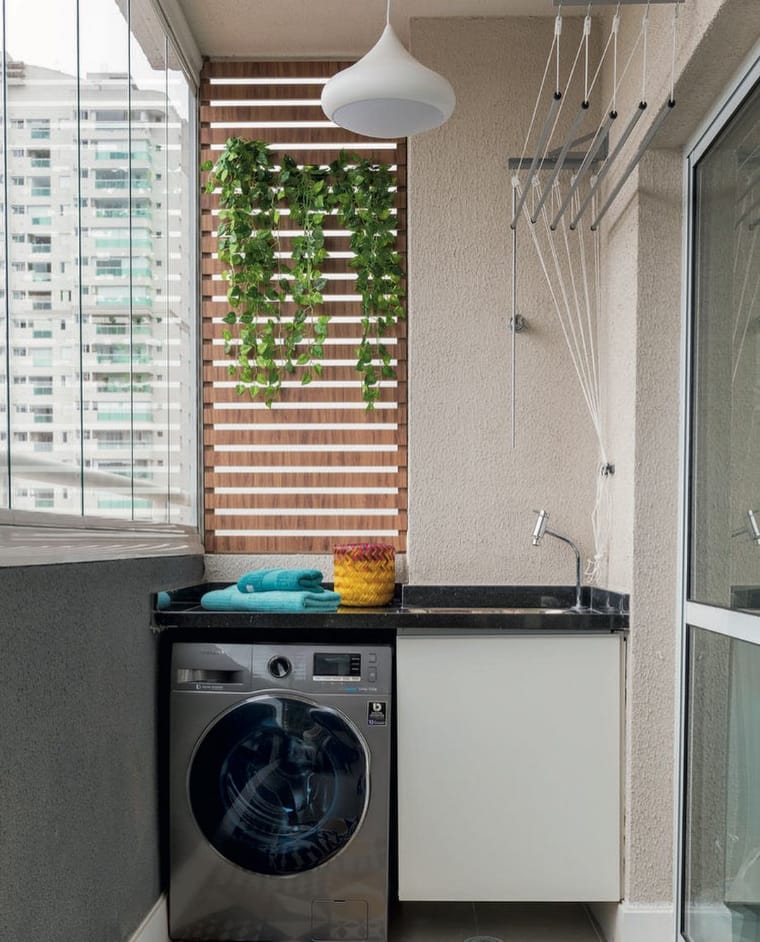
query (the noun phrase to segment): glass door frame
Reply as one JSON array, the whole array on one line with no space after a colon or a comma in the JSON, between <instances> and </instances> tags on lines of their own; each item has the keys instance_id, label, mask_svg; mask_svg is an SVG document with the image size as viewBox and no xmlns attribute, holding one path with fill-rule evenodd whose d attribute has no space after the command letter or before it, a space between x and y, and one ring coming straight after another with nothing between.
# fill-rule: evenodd
<instances>
[{"instance_id":1,"label":"glass door frame","mask_svg":"<svg viewBox=\"0 0 760 942\"><path fill-rule=\"evenodd\" d=\"M760 645L760 616L736 610L690 601L688 597L688 575L690 563L690 533L693 382L695 269L693 263L695 242L696 204L695 179L697 164L724 129L744 100L760 80L760 45L747 59L724 95L685 149L684 175L682 283L685 287L682 312L681 389L681 476L679 502L680 534L680 563L678 591L679 623L679 645L677 691L678 728L675 775L675 855L674 916L675 942L688 942L684 933L685 883L687 754L688 718L689 650L688 626L700 628L728 637Z\"/></svg>"}]
</instances>

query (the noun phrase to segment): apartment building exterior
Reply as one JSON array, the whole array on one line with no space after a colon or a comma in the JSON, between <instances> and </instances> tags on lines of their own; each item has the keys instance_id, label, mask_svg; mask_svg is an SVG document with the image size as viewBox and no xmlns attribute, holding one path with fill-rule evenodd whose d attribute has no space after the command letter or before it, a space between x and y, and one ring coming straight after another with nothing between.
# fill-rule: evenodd
<instances>
[{"instance_id":1,"label":"apartment building exterior","mask_svg":"<svg viewBox=\"0 0 760 942\"><path fill-rule=\"evenodd\" d=\"M22 62L9 64L7 89L4 193L7 209L4 251L7 328L0 333L0 363L9 363L9 374L0 385L0 409L6 412L0 428L0 458L6 451L6 508L169 523L194 523L195 467L195 288L179 275L182 259L192 255L195 216L186 208L194 188L187 157L192 151L190 111L184 86L172 87L172 73L162 66L139 81L122 72L74 76Z\"/></svg>"}]
</instances>

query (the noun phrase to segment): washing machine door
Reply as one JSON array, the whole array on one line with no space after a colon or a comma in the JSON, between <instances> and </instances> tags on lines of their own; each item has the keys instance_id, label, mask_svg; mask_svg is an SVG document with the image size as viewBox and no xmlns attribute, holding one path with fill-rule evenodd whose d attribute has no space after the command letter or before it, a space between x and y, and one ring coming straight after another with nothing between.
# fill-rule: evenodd
<instances>
[{"instance_id":1,"label":"washing machine door","mask_svg":"<svg viewBox=\"0 0 760 942\"><path fill-rule=\"evenodd\" d=\"M230 709L206 730L192 757L188 780L189 800L195 819L209 843L225 858L249 871L275 876L296 874L322 865L346 846L361 824L368 803L368 751L357 728L339 711L291 694L254 696Z\"/></svg>"}]
</instances>

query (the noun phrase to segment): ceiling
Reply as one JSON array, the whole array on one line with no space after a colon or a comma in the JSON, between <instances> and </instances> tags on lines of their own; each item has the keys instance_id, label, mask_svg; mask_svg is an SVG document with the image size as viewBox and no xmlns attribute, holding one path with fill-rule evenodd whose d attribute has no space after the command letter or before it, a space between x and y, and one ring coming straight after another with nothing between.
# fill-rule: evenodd
<instances>
[{"instance_id":1,"label":"ceiling","mask_svg":"<svg viewBox=\"0 0 760 942\"><path fill-rule=\"evenodd\" d=\"M262 58L335 57L355 58L364 54L378 39L385 21L386 0L178 0L201 53L210 57ZM391 21L401 40L408 45L410 17L435 17L553 16L557 12L552 0L391 0ZM573 15L582 14L586 9L577 7L562 11Z\"/></svg>"}]
</instances>

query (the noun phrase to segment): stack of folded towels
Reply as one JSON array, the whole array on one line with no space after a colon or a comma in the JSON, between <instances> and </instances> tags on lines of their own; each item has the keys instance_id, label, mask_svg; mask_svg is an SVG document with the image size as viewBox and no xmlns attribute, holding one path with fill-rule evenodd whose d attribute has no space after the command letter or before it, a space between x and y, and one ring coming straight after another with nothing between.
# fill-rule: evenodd
<instances>
[{"instance_id":1,"label":"stack of folded towels","mask_svg":"<svg viewBox=\"0 0 760 942\"><path fill-rule=\"evenodd\" d=\"M205 610L220 611L287 612L335 612L341 603L340 594L324 589L322 585L323 573L314 569L259 569L244 574L237 583L222 589L210 591L201 597L201 605Z\"/></svg>"}]
</instances>

